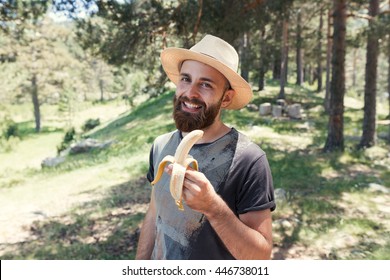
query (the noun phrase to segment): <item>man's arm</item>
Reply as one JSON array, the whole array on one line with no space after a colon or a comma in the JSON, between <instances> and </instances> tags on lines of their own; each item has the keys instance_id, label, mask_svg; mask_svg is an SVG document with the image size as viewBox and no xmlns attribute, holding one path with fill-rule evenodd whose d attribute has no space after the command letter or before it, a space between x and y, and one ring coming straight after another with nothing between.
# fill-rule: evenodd
<instances>
[{"instance_id":1,"label":"man's arm","mask_svg":"<svg viewBox=\"0 0 390 280\"><path fill-rule=\"evenodd\" d=\"M219 199L217 201L205 215L208 219L211 225L232 255L237 259L270 259L272 248L272 221L271 212L269 209L258 211L254 211L239 215L239 219L235 215L223 200L218 195Z\"/></svg>"},{"instance_id":2,"label":"man's arm","mask_svg":"<svg viewBox=\"0 0 390 280\"><path fill-rule=\"evenodd\" d=\"M211 225L232 255L237 259L269 259L272 251L272 221L270 209L249 212L236 216L221 197L217 194L209 181L203 173L192 170L187 170L184 183L183 194L184 199L189 207L204 214L207 218Z\"/></svg>"},{"instance_id":3,"label":"man's arm","mask_svg":"<svg viewBox=\"0 0 390 280\"><path fill-rule=\"evenodd\" d=\"M156 215L156 211L154 197L154 188L152 191L151 198L148 210L146 214L143 222L139 239L138 244L136 256L136 260L144 260L151 259L151 255L154 247L155 239Z\"/></svg>"}]
</instances>

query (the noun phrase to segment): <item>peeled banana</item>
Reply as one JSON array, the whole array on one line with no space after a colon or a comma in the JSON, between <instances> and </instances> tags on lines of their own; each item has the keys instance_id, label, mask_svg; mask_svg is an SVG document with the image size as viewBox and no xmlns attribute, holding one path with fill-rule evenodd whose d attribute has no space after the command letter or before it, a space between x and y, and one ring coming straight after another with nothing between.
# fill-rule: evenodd
<instances>
[{"instance_id":1,"label":"peeled banana","mask_svg":"<svg viewBox=\"0 0 390 280\"><path fill-rule=\"evenodd\" d=\"M157 183L160 179L164 171L165 165L169 162L173 163L173 167L170 182L170 192L175 201L175 202L178 207L178 209L183 211L184 209L182 201L182 196L183 184L187 167L193 163L194 169L198 170L198 165L197 161L188 154L192 147L203 135L203 130L194 130L186 135L179 144L177 148L174 156L168 155L163 158L159 165L157 174L155 179L150 183L153 185Z\"/></svg>"}]
</instances>

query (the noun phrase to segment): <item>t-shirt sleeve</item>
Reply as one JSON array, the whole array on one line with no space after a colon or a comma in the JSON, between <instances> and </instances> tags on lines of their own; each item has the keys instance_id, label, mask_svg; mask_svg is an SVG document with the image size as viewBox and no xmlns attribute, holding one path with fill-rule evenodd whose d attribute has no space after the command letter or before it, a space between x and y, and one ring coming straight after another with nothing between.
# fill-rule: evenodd
<instances>
[{"instance_id":1,"label":"t-shirt sleeve","mask_svg":"<svg viewBox=\"0 0 390 280\"><path fill-rule=\"evenodd\" d=\"M242 173L243 177L241 181L242 183L238 191L236 205L238 214L242 214L247 212L261 210L269 209L274 212L276 206L274 198L273 183L270 167L266 155L264 153L256 159L251 159L254 153L247 153L247 156L242 159L247 164L242 164Z\"/></svg>"},{"instance_id":2,"label":"t-shirt sleeve","mask_svg":"<svg viewBox=\"0 0 390 280\"><path fill-rule=\"evenodd\" d=\"M153 156L153 145L150 151L149 160L149 168L148 172L146 176L149 182L152 182L154 179L154 173Z\"/></svg>"}]
</instances>

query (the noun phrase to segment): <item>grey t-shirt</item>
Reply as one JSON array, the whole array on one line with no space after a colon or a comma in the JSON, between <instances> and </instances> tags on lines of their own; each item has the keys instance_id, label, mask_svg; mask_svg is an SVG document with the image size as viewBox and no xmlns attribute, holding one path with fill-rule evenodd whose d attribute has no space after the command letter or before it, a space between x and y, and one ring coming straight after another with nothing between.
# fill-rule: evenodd
<instances>
[{"instance_id":1,"label":"grey t-shirt","mask_svg":"<svg viewBox=\"0 0 390 280\"><path fill-rule=\"evenodd\" d=\"M276 206L275 204L271 171L264 151L245 136L233 128L230 132L212 143L194 145L190 153L198 162L200 172L204 173L217 192L237 216L250 211L269 209L274 210ZM161 179L154 187L157 214L156 221L156 239L151 259L234 259L204 216L200 213L193 210L184 203L184 211L179 211L169 191L169 176L165 172ZM150 182L154 179L160 162L167 155L173 155L182 138L180 131L175 131L156 138L150 154L150 165L147 177Z\"/></svg>"}]
</instances>

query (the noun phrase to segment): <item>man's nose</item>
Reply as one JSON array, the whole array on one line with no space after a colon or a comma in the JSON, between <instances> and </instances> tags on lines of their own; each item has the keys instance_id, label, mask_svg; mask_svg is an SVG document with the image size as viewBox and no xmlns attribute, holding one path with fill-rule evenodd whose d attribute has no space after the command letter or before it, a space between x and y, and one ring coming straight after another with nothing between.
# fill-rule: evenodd
<instances>
[{"instance_id":1,"label":"man's nose","mask_svg":"<svg viewBox=\"0 0 390 280\"><path fill-rule=\"evenodd\" d=\"M199 98L200 94L199 95L199 90L196 84L192 84L190 85L189 85L185 93L186 96L191 99L192 98Z\"/></svg>"}]
</instances>

